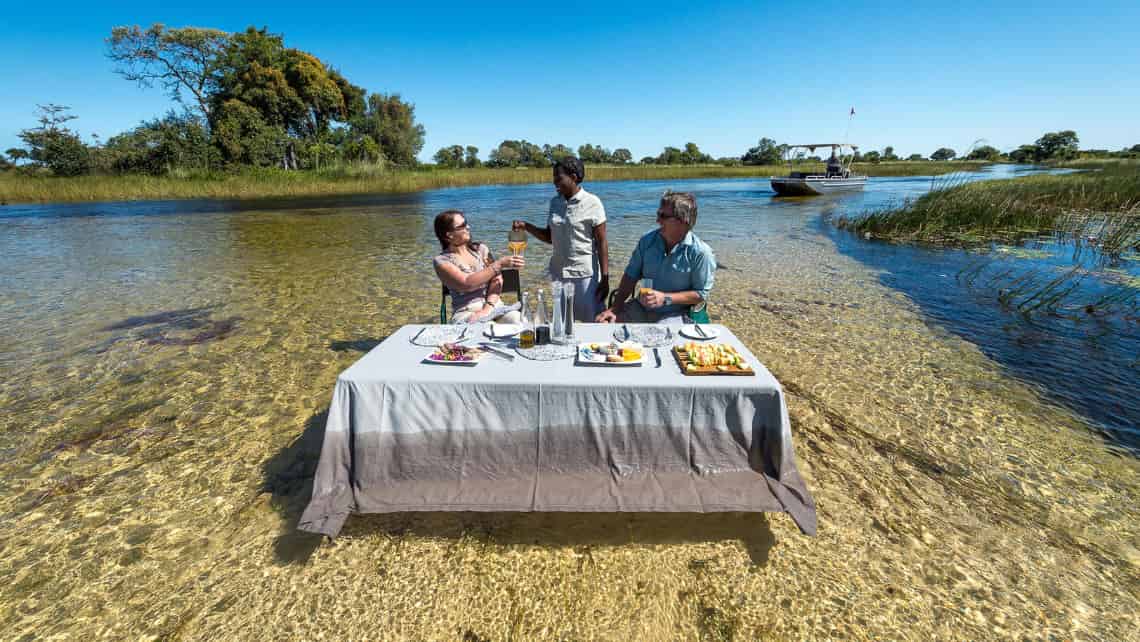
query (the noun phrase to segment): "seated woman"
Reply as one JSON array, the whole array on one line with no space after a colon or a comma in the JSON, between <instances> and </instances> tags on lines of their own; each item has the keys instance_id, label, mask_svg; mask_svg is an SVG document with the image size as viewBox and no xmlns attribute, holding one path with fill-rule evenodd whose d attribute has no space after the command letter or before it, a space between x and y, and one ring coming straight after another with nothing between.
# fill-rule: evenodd
<instances>
[{"instance_id":1,"label":"seated woman","mask_svg":"<svg viewBox=\"0 0 1140 642\"><path fill-rule=\"evenodd\" d=\"M443 251L433 258L434 269L451 296L452 302L452 323L467 323L490 320L486 318L494 309L499 300L503 283L500 275L503 269L517 269L525 266L523 256L507 256L493 260L486 245L471 241L471 233L464 214L457 210L447 210L436 216L434 223L434 230ZM516 310L497 317L496 321L507 323L518 323L522 316Z\"/></svg>"}]
</instances>

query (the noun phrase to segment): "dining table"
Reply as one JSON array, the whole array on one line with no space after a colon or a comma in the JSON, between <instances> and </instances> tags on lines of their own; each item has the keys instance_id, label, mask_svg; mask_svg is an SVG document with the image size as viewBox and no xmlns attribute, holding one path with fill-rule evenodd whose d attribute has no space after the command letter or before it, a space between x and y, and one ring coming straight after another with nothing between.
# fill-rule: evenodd
<instances>
[{"instance_id":1,"label":"dining table","mask_svg":"<svg viewBox=\"0 0 1140 642\"><path fill-rule=\"evenodd\" d=\"M332 394L310 501L299 522L299 530L336 537L350 514L411 511L738 512L786 512L804 534L816 534L816 505L795 463L792 428L781 384L727 326L708 324L698 333L673 327L578 323L566 345L520 349L517 335L492 323L457 326L406 325L392 333L339 375ZM751 373L744 376L694 376L686 374L672 348L689 342L729 344L742 357ZM580 344L619 342L630 336L653 337L656 347L645 344L637 362L600 365L584 361ZM487 349L473 364L431 362L434 340Z\"/></svg>"}]
</instances>

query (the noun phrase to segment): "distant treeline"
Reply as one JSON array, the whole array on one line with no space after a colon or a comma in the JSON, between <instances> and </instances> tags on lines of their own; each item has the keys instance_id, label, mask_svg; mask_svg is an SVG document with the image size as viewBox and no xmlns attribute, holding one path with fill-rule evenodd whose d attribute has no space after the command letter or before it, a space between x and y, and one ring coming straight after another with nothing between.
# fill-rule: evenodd
<instances>
[{"instance_id":1,"label":"distant treeline","mask_svg":"<svg viewBox=\"0 0 1140 642\"><path fill-rule=\"evenodd\" d=\"M329 163L346 161L394 166L413 166L423 145L424 128L415 122L414 107L395 94L370 93L310 53L286 47L282 36L251 27L241 34L198 28L169 28L158 23L148 28L115 26L105 44L117 74L144 87L158 86L184 108L102 141L95 134L89 142L67 124L75 118L67 107L51 104L40 106L39 126L18 133L25 147L6 150L4 165L18 164L27 171L73 176L94 173L130 173L215 172L247 167L278 167L289 170L321 168Z\"/></svg>"},{"instance_id":2,"label":"distant treeline","mask_svg":"<svg viewBox=\"0 0 1140 642\"><path fill-rule=\"evenodd\" d=\"M240 33L190 27L173 29L157 23L146 29L137 26L113 28L105 44L117 74L144 87L158 86L183 108L103 140L93 133L87 140L68 124L76 118L67 107L55 104L39 105L38 125L18 133L25 146L0 153L0 170L59 176L135 174L190 176L272 167L288 170L323 170L365 167L380 170L421 167L417 157L424 145L425 128L416 122L414 105L393 94L368 92L310 53L286 47L283 36L251 27ZM635 163L631 150L586 143L574 149L564 144L537 144L524 140L504 140L482 161L475 145L452 145L438 149L433 158L436 167L548 167L561 157L575 155L590 164L627 165ZM1140 156L1140 144L1120 151L1079 150L1075 131L1047 133L1035 142L1005 153L989 145L976 146L960 158L952 148L939 148L929 156L930 161L963 160L1038 162L1087 157ZM739 156L714 158L691 141L682 147L666 146L659 155L640 158L640 165L776 165L786 158L790 147L763 137ZM855 152L854 162L927 160L918 153L901 160L889 145L881 150ZM799 155L793 161L821 161L819 156Z\"/></svg>"}]
</instances>

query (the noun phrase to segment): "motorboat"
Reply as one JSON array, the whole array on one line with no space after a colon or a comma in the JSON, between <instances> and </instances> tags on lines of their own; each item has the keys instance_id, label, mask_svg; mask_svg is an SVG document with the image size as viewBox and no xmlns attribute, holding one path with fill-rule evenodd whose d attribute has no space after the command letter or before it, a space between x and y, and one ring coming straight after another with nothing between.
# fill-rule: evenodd
<instances>
[{"instance_id":1,"label":"motorboat","mask_svg":"<svg viewBox=\"0 0 1140 642\"><path fill-rule=\"evenodd\" d=\"M837 192L858 191L863 190L868 176L854 173L851 168L858 146L844 143L791 145L784 153L789 165L789 175L781 177L771 176L771 186L779 196L804 196L828 194ZM796 150L805 150L813 154L817 148L830 148L831 154L825 163L825 170L812 172L792 171L792 159L801 160L806 152L800 151L797 156Z\"/></svg>"}]
</instances>

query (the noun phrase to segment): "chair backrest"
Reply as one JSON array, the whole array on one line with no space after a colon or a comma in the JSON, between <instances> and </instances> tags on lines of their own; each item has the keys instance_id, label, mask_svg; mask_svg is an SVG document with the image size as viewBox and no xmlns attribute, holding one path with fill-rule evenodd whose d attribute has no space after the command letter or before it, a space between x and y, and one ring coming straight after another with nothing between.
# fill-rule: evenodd
<instances>
[{"instance_id":1,"label":"chair backrest","mask_svg":"<svg viewBox=\"0 0 1140 642\"><path fill-rule=\"evenodd\" d=\"M688 314L689 319L694 323L707 324L711 322L708 312L708 303L704 301L696 305L689 307ZM608 305L610 308L614 307L617 291L615 290L609 294Z\"/></svg>"},{"instance_id":2,"label":"chair backrest","mask_svg":"<svg viewBox=\"0 0 1140 642\"><path fill-rule=\"evenodd\" d=\"M514 292L520 302L522 298L522 290L519 270L515 269L510 269L500 272L503 279L503 292ZM447 299L449 295L448 289L445 285L441 285L440 318L440 324L447 324Z\"/></svg>"}]
</instances>

